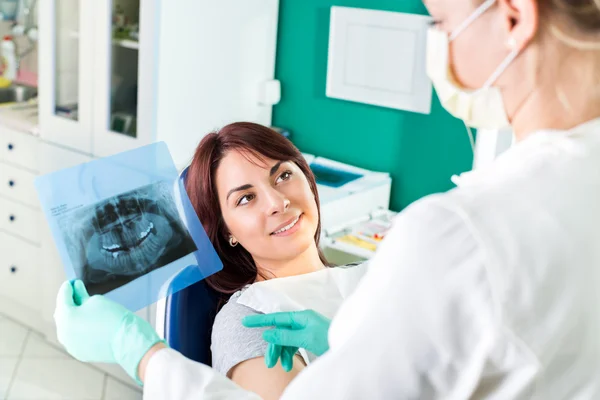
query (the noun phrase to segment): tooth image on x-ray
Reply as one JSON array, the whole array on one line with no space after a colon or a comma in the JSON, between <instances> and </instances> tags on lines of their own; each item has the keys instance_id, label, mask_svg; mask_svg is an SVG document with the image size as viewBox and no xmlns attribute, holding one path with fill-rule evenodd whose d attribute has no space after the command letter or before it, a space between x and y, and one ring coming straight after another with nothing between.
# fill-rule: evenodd
<instances>
[{"instance_id":1,"label":"tooth image on x-ray","mask_svg":"<svg viewBox=\"0 0 600 400\"><path fill-rule=\"evenodd\" d=\"M75 210L61 219L61 227L70 257L74 265L76 275L83 280L90 294L104 294L156 269L169 264L197 250L193 241L180 218L173 200L171 186L167 183L160 182L100 202L92 206Z\"/></svg>"}]
</instances>

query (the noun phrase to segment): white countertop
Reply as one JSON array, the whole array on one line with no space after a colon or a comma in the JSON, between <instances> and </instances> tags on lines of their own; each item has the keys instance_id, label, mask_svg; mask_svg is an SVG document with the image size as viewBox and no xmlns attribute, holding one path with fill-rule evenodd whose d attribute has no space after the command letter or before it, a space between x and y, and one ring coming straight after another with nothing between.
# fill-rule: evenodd
<instances>
[{"instance_id":1,"label":"white countertop","mask_svg":"<svg viewBox=\"0 0 600 400\"><path fill-rule=\"evenodd\" d=\"M16 130L32 134L38 136L39 134L39 117L37 100L25 103L13 103L9 105L4 105L0 104L0 125L2 125Z\"/></svg>"}]
</instances>

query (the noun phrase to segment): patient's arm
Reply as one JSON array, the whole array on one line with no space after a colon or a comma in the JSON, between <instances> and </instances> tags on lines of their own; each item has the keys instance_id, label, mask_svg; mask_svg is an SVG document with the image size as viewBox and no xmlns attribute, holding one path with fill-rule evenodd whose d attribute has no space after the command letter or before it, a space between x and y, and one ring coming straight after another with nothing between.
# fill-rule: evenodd
<instances>
[{"instance_id":1,"label":"patient's arm","mask_svg":"<svg viewBox=\"0 0 600 400\"><path fill-rule=\"evenodd\" d=\"M258 314L255 310L237 303L238 294L234 294L230 300L219 312L214 322L212 334L212 367L219 372L227 376L245 389L255 392L265 399L278 399L286 387L299 373L305 366L303 359L296 353L293 368L290 372L285 372L280 363L270 369L266 366L264 356L267 352L268 344L263 338L263 333L266 329L244 327L241 322L244 317Z\"/></svg>"},{"instance_id":2,"label":"patient's arm","mask_svg":"<svg viewBox=\"0 0 600 400\"><path fill-rule=\"evenodd\" d=\"M297 354L294 358L294 364L293 369L289 372L285 372L280 363L270 369L266 366L264 357L259 357L244 361L234 367L229 371L228 376L241 387L257 394L262 398L266 400L275 400L280 398L287 385L304 369L305 365L301 357Z\"/></svg>"}]
</instances>

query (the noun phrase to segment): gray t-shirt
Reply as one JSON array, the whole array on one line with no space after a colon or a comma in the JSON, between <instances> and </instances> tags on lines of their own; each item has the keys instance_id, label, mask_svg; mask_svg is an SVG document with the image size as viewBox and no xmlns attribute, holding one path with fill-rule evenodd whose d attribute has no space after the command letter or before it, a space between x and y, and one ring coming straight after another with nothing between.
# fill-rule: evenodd
<instances>
[{"instance_id":1,"label":"gray t-shirt","mask_svg":"<svg viewBox=\"0 0 600 400\"><path fill-rule=\"evenodd\" d=\"M213 326L211 339L212 363L212 367L223 375L227 375L231 368L244 361L259 357L264 357L268 344L263 340L262 335L267 328L262 329L258 328L245 328L241 322L244 316L260 314L251 308L237 303L237 299L242 295L241 291L232 295L228 303L224 305L216 317Z\"/></svg>"},{"instance_id":2,"label":"gray t-shirt","mask_svg":"<svg viewBox=\"0 0 600 400\"><path fill-rule=\"evenodd\" d=\"M232 295L229 301L220 311L217 315L214 323L211 337L212 367L223 375L227 375L231 368L244 361L259 357L264 357L268 344L262 338L263 332L270 328L245 328L240 321L246 316L260 314L260 313L253 309L236 302L243 292L243 290ZM359 263L336 267L339 268L350 268L361 264ZM317 357L309 353L307 355L309 361L313 361Z\"/></svg>"}]
</instances>

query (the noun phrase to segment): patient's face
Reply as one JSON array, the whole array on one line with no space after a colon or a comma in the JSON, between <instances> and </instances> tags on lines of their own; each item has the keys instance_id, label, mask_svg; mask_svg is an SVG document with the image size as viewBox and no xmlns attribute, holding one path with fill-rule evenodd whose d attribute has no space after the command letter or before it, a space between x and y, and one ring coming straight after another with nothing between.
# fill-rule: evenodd
<instances>
[{"instance_id":1,"label":"patient's face","mask_svg":"<svg viewBox=\"0 0 600 400\"><path fill-rule=\"evenodd\" d=\"M294 162L258 158L246 152L232 151L225 156L216 172L216 185L224 220L231 234L253 257L257 262L290 261L306 251L312 246L316 246L314 238L318 224L318 212L316 202L305 175Z\"/></svg>"}]
</instances>

